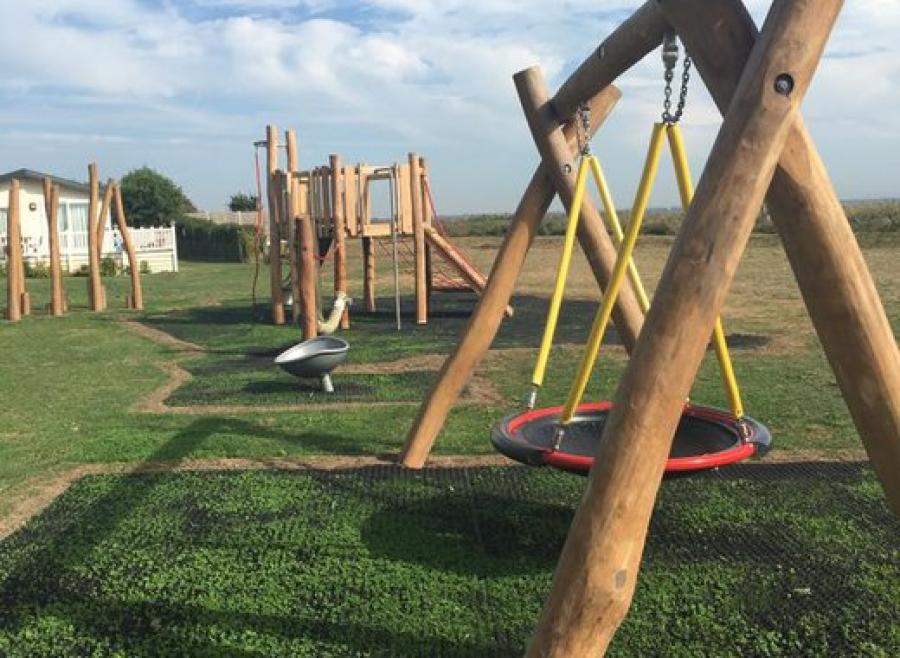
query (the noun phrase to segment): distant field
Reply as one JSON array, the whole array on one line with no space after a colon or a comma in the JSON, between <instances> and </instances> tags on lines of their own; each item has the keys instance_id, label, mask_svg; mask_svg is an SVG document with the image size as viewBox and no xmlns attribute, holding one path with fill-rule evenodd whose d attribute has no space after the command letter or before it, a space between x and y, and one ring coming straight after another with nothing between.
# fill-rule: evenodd
<instances>
[{"instance_id":1,"label":"distant field","mask_svg":"<svg viewBox=\"0 0 900 658\"><path fill-rule=\"evenodd\" d=\"M876 201L851 201L844 204L850 222L855 232L865 233L876 232L900 232L900 200L878 200ZM511 217L509 214L477 214L447 217L445 223L448 234L456 237L473 236L503 235ZM665 209L653 209L648 212L641 231L649 235L676 235L683 219L683 213L679 210ZM566 218L563 213L549 213L539 229L541 235L561 235L565 232ZM755 233L774 233L775 229L767 215L763 212L756 224ZM629 215L629 209L622 209L617 212L622 222L627 222Z\"/></svg>"}]
</instances>

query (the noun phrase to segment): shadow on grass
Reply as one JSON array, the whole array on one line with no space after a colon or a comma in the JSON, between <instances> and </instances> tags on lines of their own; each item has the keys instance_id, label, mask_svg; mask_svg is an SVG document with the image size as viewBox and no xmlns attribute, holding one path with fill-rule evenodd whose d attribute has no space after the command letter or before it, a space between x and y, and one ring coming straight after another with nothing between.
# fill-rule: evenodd
<instances>
[{"instance_id":1,"label":"shadow on grass","mask_svg":"<svg viewBox=\"0 0 900 658\"><path fill-rule=\"evenodd\" d=\"M351 342L353 359L358 362L375 362L398 359L413 354L445 352L451 349L466 326L473 306L469 301L435 308L431 322L423 327L415 324L408 298L404 298L404 323L400 332L393 325L393 302L389 299L379 300L378 311L370 315L356 308L351 314L351 330L342 334ZM254 323L244 305L226 305L177 311L164 316L156 315L146 318L146 323L177 338L202 345L212 354L231 354L257 358L272 358L300 340L298 330L290 325L276 327L266 322ZM547 299L535 296L521 296L514 299L515 317L504 321L493 344L495 348L536 347L542 335L547 311ZM598 306L596 302L577 299L564 301L556 334L556 343L584 344ZM728 337L729 346L736 349L752 349L765 346L771 340L769 336L750 334L733 334ZM621 344L612 327L604 340L608 344Z\"/></svg>"}]
</instances>

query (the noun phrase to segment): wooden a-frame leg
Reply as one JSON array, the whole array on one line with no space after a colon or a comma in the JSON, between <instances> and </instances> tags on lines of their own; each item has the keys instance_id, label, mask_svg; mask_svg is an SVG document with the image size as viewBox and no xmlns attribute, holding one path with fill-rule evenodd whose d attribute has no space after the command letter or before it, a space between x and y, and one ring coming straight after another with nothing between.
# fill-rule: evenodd
<instances>
[{"instance_id":1,"label":"wooden a-frame leg","mask_svg":"<svg viewBox=\"0 0 900 658\"><path fill-rule=\"evenodd\" d=\"M555 573L552 589L527 655L535 657L601 656L630 606L649 521L673 437L686 398L704 356L708 340L740 260L793 121L843 0L775 0L765 27L747 65L661 279L640 338L616 394L586 491L577 511Z\"/></svg>"},{"instance_id":2,"label":"wooden a-frame leg","mask_svg":"<svg viewBox=\"0 0 900 658\"><path fill-rule=\"evenodd\" d=\"M567 144L559 121L550 102L545 82L539 67L533 67L515 74L514 79L526 119L545 167L565 208L569 212L575 190L577 162ZM617 250L607 232L602 218L590 198L585 197L581 211L581 220L578 225L577 235L579 242L602 289L606 288L614 267ZM643 321L643 312L629 281L620 291L613 312L613 317L617 332L627 351L631 352L640 332Z\"/></svg>"},{"instance_id":3,"label":"wooden a-frame leg","mask_svg":"<svg viewBox=\"0 0 900 658\"><path fill-rule=\"evenodd\" d=\"M517 208L496 258L484 290L453 351L444 363L422 406L410 431L400 459L405 467L422 468L453 404L458 398L473 373L489 349L501 323L526 256L538 228L555 196L555 191L549 175L541 164L534 174ZM614 87L608 87L593 98L590 104L592 117L591 131L595 131L608 115L620 97L620 92ZM576 150L574 126L569 125L565 131L571 153Z\"/></svg>"},{"instance_id":4,"label":"wooden a-frame leg","mask_svg":"<svg viewBox=\"0 0 900 658\"><path fill-rule=\"evenodd\" d=\"M869 457L884 487L893 512L900 517L900 351L871 276L841 203L800 116L793 123L767 197L768 208L780 235L807 308ZM746 60L757 37L756 27L740 0L663 0L660 6L684 42L721 111L727 108ZM694 18L701 14L714 17L712 29L698 24Z\"/></svg>"}]
</instances>

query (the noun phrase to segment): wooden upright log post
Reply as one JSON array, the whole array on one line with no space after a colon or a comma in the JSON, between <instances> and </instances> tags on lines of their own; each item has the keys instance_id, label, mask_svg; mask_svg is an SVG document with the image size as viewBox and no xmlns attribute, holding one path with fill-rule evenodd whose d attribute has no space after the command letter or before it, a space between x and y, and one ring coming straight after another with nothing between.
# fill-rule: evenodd
<instances>
[{"instance_id":1,"label":"wooden upright log post","mask_svg":"<svg viewBox=\"0 0 900 658\"><path fill-rule=\"evenodd\" d=\"M664 271L641 336L617 392L585 494L574 519L554 576L553 587L527 655L535 657L601 656L628 610L633 593L649 520L673 436L714 325L739 262L791 126L843 0L776 0L743 74L681 230Z\"/></svg>"},{"instance_id":2,"label":"wooden upright log post","mask_svg":"<svg viewBox=\"0 0 900 658\"><path fill-rule=\"evenodd\" d=\"M288 236L287 236L291 285L293 301L292 308L292 320L295 325L299 323L302 316L301 304L299 250L297 235L297 220L301 212L300 187L294 184L294 179L299 172L299 158L296 133L293 129L288 129L286 135L288 172L288 206L289 212L287 224Z\"/></svg>"},{"instance_id":3,"label":"wooden upright log post","mask_svg":"<svg viewBox=\"0 0 900 658\"><path fill-rule=\"evenodd\" d=\"M900 352L875 286L846 215L820 157L799 115L792 126L767 197L767 207L779 232L806 305L858 431L884 487L894 513L900 516ZM720 110L728 108L740 75L759 32L740 0L665 0L659 4L674 28L678 31ZM694 19L700 13L712 17L710 30Z\"/></svg>"},{"instance_id":4,"label":"wooden upright log post","mask_svg":"<svg viewBox=\"0 0 900 658\"><path fill-rule=\"evenodd\" d=\"M334 224L335 245L334 250L335 282L335 293L347 294L346 237L345 216L343 188L343 170L340 157L335 154L330 155L331 185L329 192L330 206ZM345 309L341 318L340 327L347 330L350 325L349 309Z\"/></svg>"},{"instance_id":5,"label":"wooden upright log post","mask_svg":"<svg viewBox=\"0 0 900 658\"><path fill-rule=\"evenodd\" d=\"M361 241L362 245L364 268L364 293L365 309L367 313L374 313L376 310L376 298L375 294L376 276L376 265L374 243L373 238L369 237L363 237Z\"/></svg>"},{"instance_id":6,"label":"wooden upright log post","mask_svg":"<svg viewBox=\"0 0 900 658\"><path fill-rule=\"evenodd\" d=\"M537 147L566 210L570 208L574 195L577 170L577 164L562 132L562 124L556 117L549 98L544 79L539 67L532 67L516 74L514 78L524 112ZM595 276L604 288L611 277L616 257L617 250L605 228L603 220L590 198L586 196L581 211L581 220L578 226L577 237L587 257ZM618 297L613 315L617 331L627 351L631 352L641 330L644 315L633 289L629 286L623 286Z\"/></svg>"},{"instance_id":7,"label":"wooden upright log post","mask_svg":"<svg viewBox=\"0 0 900 658\"><path fill-rule=\"evenodd\" d=\"M421 161L415 152L408 155L412 213L414 237L415 275L415 292L416 322L421 325L428 324L428 289L426 259L425 214L424 210L425 202L422 187Z\"/></svg>"},{"instance_id":8,"label":"wooden upright log post","mask_svg":"<svg viewBox=\"0 0 900 658\"><path fill-rule=\"evenodd\" d=\"M99 191L99 180L97 164L92 162L89 166L89 185L90 186L88 228L89 274L88 284L89 304L92 311L100 311L104 309L103 300L102 282L100 272L100 247L97 242L98 238L97 224L99 220L99 208L100 204Z\"/></svg>"},{"instance_id":9,"label":"wooden upright log post","mask_svg":"<svg viewBox=\"0 0 900 658\"><path fill-rule=\"evenodd\" d=\"M267 165L267 191L269 210L270 266L270 281L272 312L272 322L277 325L284 325L285 319L282 286L281 234L280 228L282 217L281 211L283 207L282 199L277 191L280 187L275 179L278 168L278 131L276 126L270 124L266 129L267 136L266 143Z\"/></svg>"},{"instance_id":10,"label":"wooden upright log post","mask_svg":"<svg viewBox=\"0 0 900 658\"><path fill-rule=\"evenodd\" d=\"M432 211L429 200L426 193L425 186L428 179L428 167L426 159L420 156L420 170L421 174L420 178L416 183L423 205L423 222L426 227L432 226L434 220ZM425 251L426 291L426 305L430 310L433 291L434 276L433 265L433 256L431 247L426 241Z\"/></svg>"},{"instance_id":11,"label":"wooden upright log post","mask_svg":"<svg viewBox=\"0 0 900 658\"><path fill-rule=\"evenodd\" d=\"M317 294L316 290L318 271L318 247L312 220L313 207L316 200L314 190L314 178L311 174L307 184L307 189L304 195L301 189L301 181L295 177L291 180L294 187L294 196L301 201L300 211L296 219L296 229L298 233L300 298L299 302L301 310L302 328L304 340L316 337L318 332L318 325Z\"/></svg>"},{"instance_id":12,"label":"wooden upright log post","mask_svg":"<svg viewBox=\"0 0 900 658\"><path fill-rule=\"evenodd\" d=\"M119 184L114 184L115 218L129 262L131 289L129 309L144 310L142 290L140 267L135 248L127 224L121 188Z\"/></svg>"},{"instance_id":13,"label":"wooden upright log post","mask_svg":"<svg viewBox=\"0 0 900 658\"><path fill-rule=\"evenodd\" d=\"M497 255L483 292L452 353L448 356L428 393L408 434L400 459L404 466L411 468L422 468L452 407L490 347L502 321L520 271L538 228L555 196L555 192L551 176L546 165L541 164L533 175L517 208ZM590 100L592 135L612 110L621 95L615 87L609 86ZM577 153L574 125L570 124L563 129L570 153Z\"/></svg>"},{"instance_id":14,"label":"wooden upright log post","mask_svg":"<svg viewBox=\"0 0 900 658\"><path fill-rule=\"evenodd\" d=\"M48 222L48 235L50 258L49 264L51 283L51 293L50 312L52 316L58 317L63 315L65 311L59 238L58 220L59 198L59 186L54 184L50 178L44 178L43 187L45 210Z\"/></svg>"},{"instance_id":15,"label":"wooden upright log post","mask_svg":"<svg viewBox=\"0 0 900 658\"><path fill-rule=\"evenodd\" d=\"M7 300L6 318L13 323L21 319L22 288L20 263L22 259L21 248L20 205L20 182L14 178L10 183L7 219Z\"/></svg>"}]
</instances>

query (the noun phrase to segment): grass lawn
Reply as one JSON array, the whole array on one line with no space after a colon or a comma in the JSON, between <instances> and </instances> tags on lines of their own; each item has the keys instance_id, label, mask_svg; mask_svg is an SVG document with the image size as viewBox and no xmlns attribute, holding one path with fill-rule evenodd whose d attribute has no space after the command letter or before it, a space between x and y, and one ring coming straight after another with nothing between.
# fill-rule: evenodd
<instances>
[{"instance_id":1,"label":"grass lawn","mask_svg":"<svg viewBox=\"0 0 900 658\"><path fill-rule=\"evenodd\" d=\"M584 480L551 472L507 467L408 473L391 466L355 471L304 473L175 474L86 478L77 484L27 529L0 545L0 654L27 655L354 656L520 656L536 618ZM758 465L702 478L667 481L657 504L633 609L611 647L611 656L895 656L900 649L900 553L896 541L900 526L883 505L881 490L868 470L852 465L806 468Z\"/></svg>"},{"instance_id":2,"label":"grass lawn","mask_svg":"<svg viewBox=\"0 0 900 658\"><path fill-rule=\"evenodd\" d=\"M401 559L381 576L379 558L353 547L397 496L414 507L443 491L444 484L396 474L380 479L368 502L357 475L333 479L292 474L98 476L84 480L24 530L0 543L0 650L19 656L27 638L41 638L39 655L55 655L52 642L105 654L110 646L132 654L158 654L171 645L197 647L189 654L256 655L268 652L349 655L373 652L431 637L437 653L482 655L517 651L533 622L582 481L545 473L524 475L508 468L497 475L510 489L484 490L496 518L508 511L517 531L503 536L514 553L508 559L494 555L481 573L447 576L445 567ZM28 281L37 313L15 326L0 320L0 521L47 490L64 470L85 465L200 459L396 454L436 369L466 323L471 297L437 295L431 324L418 328L412 320L411 277L403 275L405 324L399 333L393 326L390 262L379 261L379 313L353 312L348 366L335 374L336 397L328 398L271 367L271 357L298 339L296 328L268 325L265 304L254 315L250 302L251 265L183 263L180 274L145 276L146 312L86 312L86 279L65 279L74 312L62 319L47 318L40 309L49 298L47 281ZM860 445L775 238L756 235L738 274L724 316L748 412L772 428L776 452L855 450ZM558 238L538 239L525 267L514 303L517 317L505 323L492 351L435 445L439 455L493 455L487 436L493 421L517 408L528 384L560 243ZM721 578L710 577L694 599L679 600L694 558L677 552L667 558L661 537L671 532L658 513L659 547L649 549L646 578L624 637L633 638L662 622L679 641L668 651L694 656L707 605L731 611L754 629L762 623L738 600L750 569L773 579L772 567L742 553L743 568L723 564ZM830 502L809 519L782 520L778 509L796 483L780 480L771 507L758 507L744 523L769 530L775 525L795 522L798 550L843 555L872 549L878 537L847 539L857 522L896 534L871 475L861 474L845 490L869 497L864 518L839 505L837 484L808 484L802 506L825 494ZM599 297L583 257L575 260L543 405L562 401L576 366ZM755 484L700 480L668 484L661 508L672 498L699 532L705 517L747 507ZM790 625L803 637L790 639L791 629L775 628L771 653L790 655L790 641L825 642L867 655L890 655L898 638L867 627L842 645L821 629L829 619L840 628L859 623L852 612L835 612L832 618ZM895 329L900 334L900 239L868 238L864 248ZM611 333L588 395L608 398L627 360ZM896 568L877 576L862 567L848 575L866 582L863 609L898 597ZM649 237L640 246L637 265L650 282L660 273L672 239ZM736 636L730 622L708 640L737 653L767 655L760 635ZM693 400L722 405L725 400L711 353L694 387ZM539 523L540 542L511 546L530 537L520 497L554 509ZM461 240L472 260L488 271L498 243L496 237ZM350 591L363 602L369 591L352 591L354 573L377 600L371 610L341 608L334 599ZM452 542L440 559L467 561L469 545L455 540L452 518L445 534ZM130 319L193 345L150 340L124 322ZM111 306L120 306L129 282L123 277L107 281ZM310 557L322 554L346 571L320 574ZM351 294L361 294L359 261L350 259ZM653 647L621 639L623 653L653 654ZM40 560L46 560L48 577L26 585ZM420 540L398 531L393 552ZM391 611L390 593L414 598ZM468 483L465 496L479 496L483 485ZM314 505L322 491L335 512ZM422 608L423 628L405 610ZM183 615L185 627L169 628L172 615ZM86 607L75 594L97 602L96 613ZM131 632L114 620L137 619ZM113 619L101 628L86 615ZM185 510L203 507L196 523ZM290 555L296 571L282 571ZM532 560L520 574L517 563Z\"/></svg>"}]
</instances>

